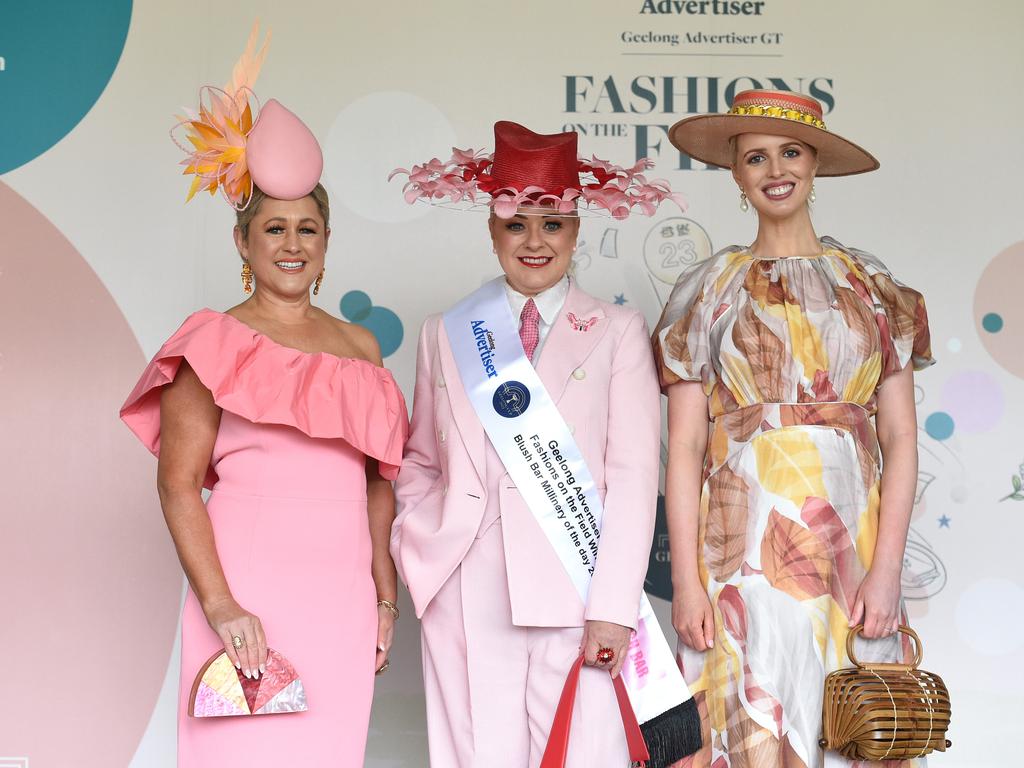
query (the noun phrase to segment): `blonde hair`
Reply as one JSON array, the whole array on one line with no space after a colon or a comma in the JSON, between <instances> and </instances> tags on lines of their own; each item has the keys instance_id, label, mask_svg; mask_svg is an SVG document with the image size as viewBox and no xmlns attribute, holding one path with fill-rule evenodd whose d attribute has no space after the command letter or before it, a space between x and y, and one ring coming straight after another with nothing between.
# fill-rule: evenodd
<instances>
[{"instance_id":1,"label":"blonde hair","mask_svg":"<svg viewBox=\"0 0 1024 768\"><path fill-rule=\"evenodd\" d=\"M257 214L262 203L268 196L264 191L254 185L251 199L247 207L243 210L236 212L236 225L244 238L247 238L249 226ZM318 183L308 196L313 198L323 219L325 227L329 227L330 210L328 193L322 184Z\"/></svg>"}]
</instances>

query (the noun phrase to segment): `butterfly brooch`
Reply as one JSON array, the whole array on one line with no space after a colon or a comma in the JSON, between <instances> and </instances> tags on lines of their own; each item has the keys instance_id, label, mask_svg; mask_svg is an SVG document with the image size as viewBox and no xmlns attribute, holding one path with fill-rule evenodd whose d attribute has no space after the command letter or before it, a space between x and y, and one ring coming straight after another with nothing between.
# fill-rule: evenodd
<instances>
[{"instance_id":1,"label":"butterfly brooch","mask_svg":"<svg viewBox=\"0 0 1024 768\"><path fill-rule=\"evenodd\" d=\"M574 330L581 332L586 332L597 323L598 319L597 317L592 317L586 320L578 318L574 313L570 312L567 317Z\"/></svg>"}]
</instances>

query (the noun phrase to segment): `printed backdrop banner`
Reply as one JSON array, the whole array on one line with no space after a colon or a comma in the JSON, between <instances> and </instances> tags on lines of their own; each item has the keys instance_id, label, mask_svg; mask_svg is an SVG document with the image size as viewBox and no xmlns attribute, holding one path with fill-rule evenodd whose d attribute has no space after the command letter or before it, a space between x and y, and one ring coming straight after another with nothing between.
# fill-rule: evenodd
<instances>
[{"instance_id":1,"label":"printed backdrop banner","mask_svg":"<svg viewBox=\"0 0 1024 768\"><path fill-rule=\"evenodd\" d=\"M977 768L1007 764L1013 746L994 736L1024 703L1024 579L1020 542L1024 540L1024 307L1016 288L1024 267L1024 156L1020 150L1023 5L1007 0L947 3L869 0L644 0L392 3L246 0L135 3L128 0L37 0L31 3L0 2L0 643L6 671L0 705L0 761L4 766L173 767L178 668L176 626L184 583L155 498L155 462L117 421L116 410L148 358L189 312L203 306L226 310L243 299L229 207L204 197L189 204L168 129L204 84L223 86L257 16L274 33L257 94L279 99L308 122L324 147L334 227L320 306L374 332L397 379L411 398L419 323L498 274L483 215L406 205L389 171L461 148L491 146L493 121L511 118L542 132L578 130L581 152L625 164L647 155L691 204L684 215L667 207L653 219L585 219L574 268L582 288L606 300L640 308L653 325L679 271L730 243L749 243L757 220L740 211L732 175L681 156L667 141L667 128L684 115L727 109L737 91L757 86L804 91L823 102L827 124L877 154L882 170L860 177L818 180L813 216L818 232L874 253L928 298L937 366L917 376L920 476L903 577L913 623L925 641L925 666L946 678L953 698L952 751L933 760L934 765ZM374 768L427 765L417 623L405 594L391 668L378 682L366 764ZM647 591L669 633L669 555L662 513L651 557Z\"/></svg>"}]
</instances>

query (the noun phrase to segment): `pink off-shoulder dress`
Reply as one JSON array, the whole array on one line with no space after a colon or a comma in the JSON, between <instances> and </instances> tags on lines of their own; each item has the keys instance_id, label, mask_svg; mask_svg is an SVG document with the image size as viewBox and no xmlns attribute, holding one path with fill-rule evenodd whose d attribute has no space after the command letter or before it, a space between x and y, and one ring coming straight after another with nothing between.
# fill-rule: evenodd
<instances>
[{"instance_id":1,"label":"pink off-shoulder dress","mask_svg":"<svg viewBox=\"0 0 1024 768\"><path fill-rule=\"evenodd\" d=\"M187 714L191 685L202 664L223 645L206 621L194 594L188 590L182 620L181 674L178 710L178 764L190 768L237 766L331 766L354 768L363 764L373 687L377 617L375 588L371 575L371 552L364 467L367 455L377 459L384 478L396 477L408 428L405 400L389 372L366 361L303 352L282 346L229 315L205 309L190 316L154 357L121 410L122 419L154 455L160 451L160 394L186 359L223 412L205 484L211 491L207 504L219 557L235 599L262 620L268 643L292 662L305 687L308 711L281 715L193 718Z\"/></svg>"}]
</instances>

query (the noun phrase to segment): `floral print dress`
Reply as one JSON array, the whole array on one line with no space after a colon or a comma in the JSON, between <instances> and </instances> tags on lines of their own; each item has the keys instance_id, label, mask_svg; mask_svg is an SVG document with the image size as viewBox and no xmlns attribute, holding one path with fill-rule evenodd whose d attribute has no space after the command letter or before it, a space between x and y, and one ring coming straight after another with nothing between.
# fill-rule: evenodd
<instances>
[{"instance_id":1,"label":"floral print dress","mask_svg":"<svg viewBox=\"0 0 1024 768\"><path fill-rule=\"evenodd\" d=\"M911 363L917 370L932 363L926 310L922 295L896 281L879 260L825 237L819 256L776 259L756 259L747 248L730 247L681 274L653 337L664 387L681 380L701 381L708 398L711 425L705 463L698 538L700 576L711 598L716 624L715 646L703 654L679 645L679 659L704 720L705 748L681 764L717 768L837 768L856 764L819 747L824 677L849 664L844 647L856 592L872 561L879 520L880 454L873 424L877 390L886 377ZM868 662L907 659L911 650L901 634L878 640L857 639L857 657ZM921 761L891 762L892 766L924 765Z\"/></svg>"}]
</instances>

